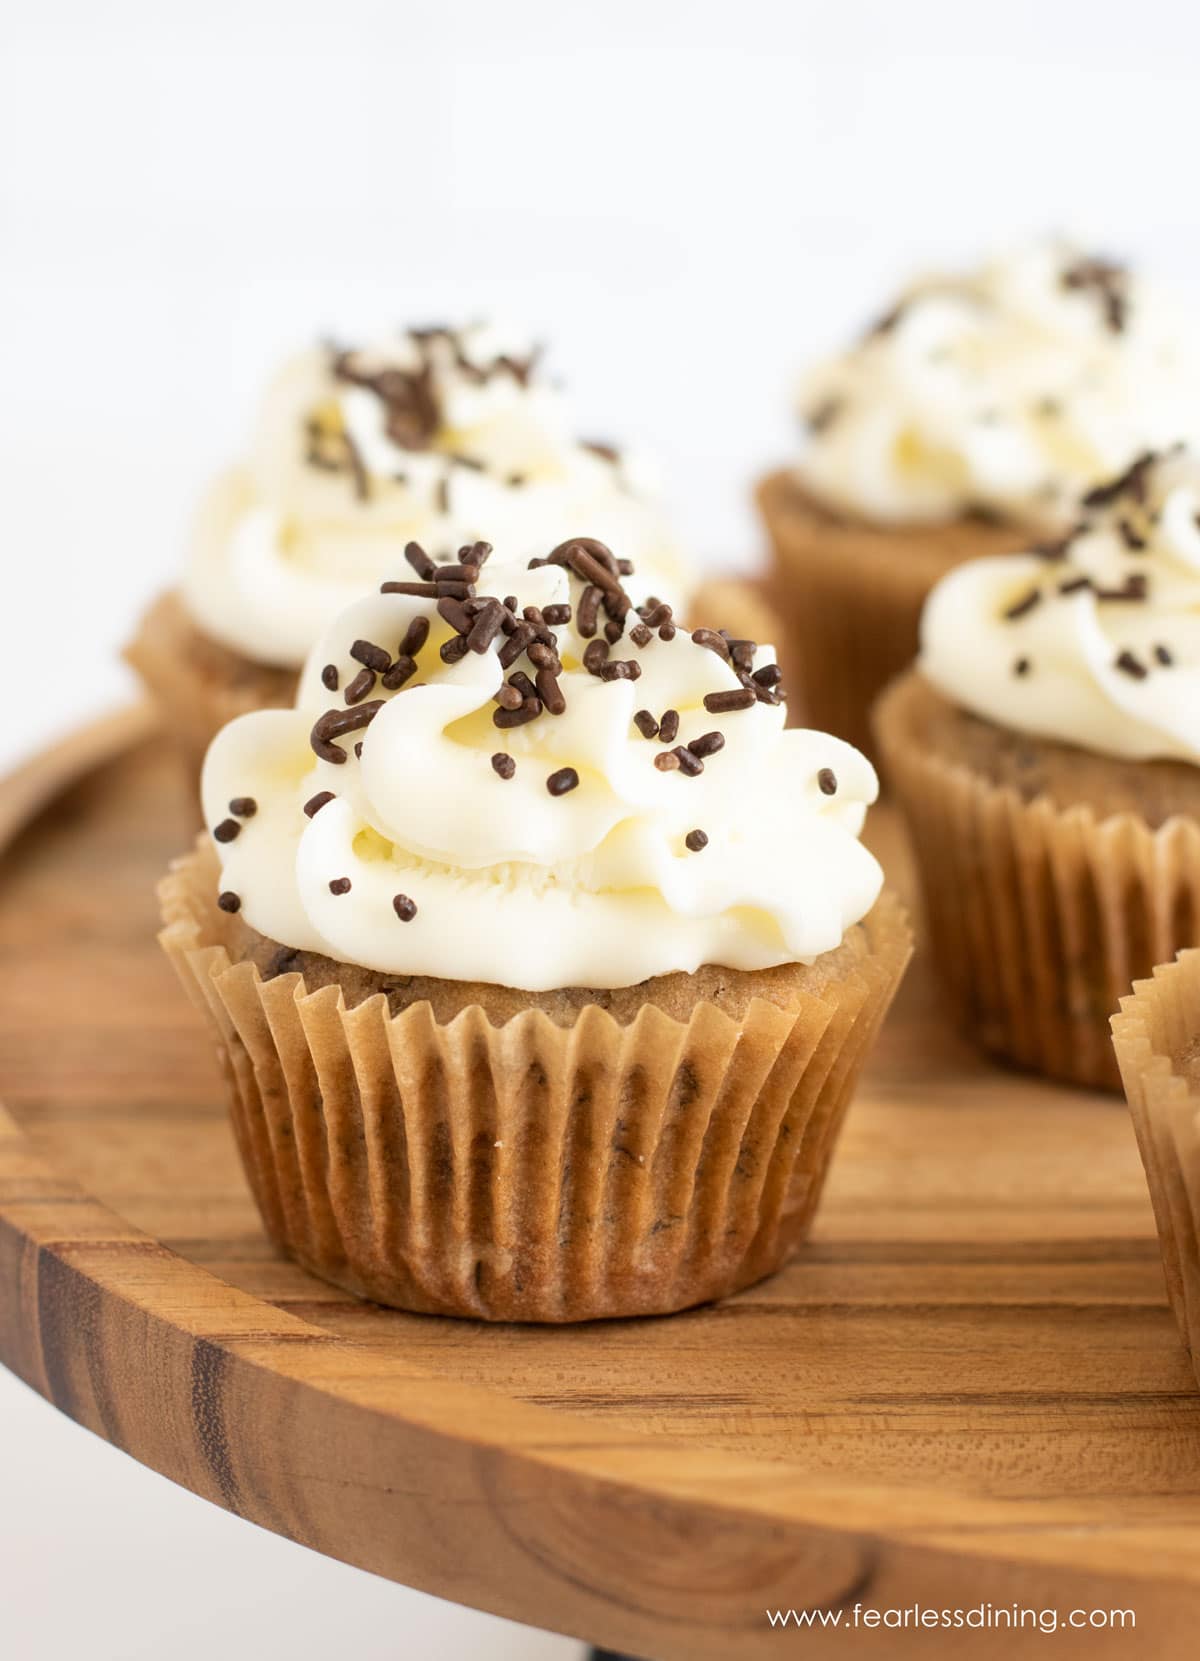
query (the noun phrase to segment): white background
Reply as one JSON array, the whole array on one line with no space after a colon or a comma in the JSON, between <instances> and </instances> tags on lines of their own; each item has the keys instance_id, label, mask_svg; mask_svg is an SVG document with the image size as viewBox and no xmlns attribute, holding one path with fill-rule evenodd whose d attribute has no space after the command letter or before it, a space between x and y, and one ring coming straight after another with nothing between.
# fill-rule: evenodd
<instances>
[{"instance_id":1,"label":"white background","mask_svg":"<svg viewBox=\"0 0 1200 1661\"><path fill-rule=\"evenodd\" d=\"M910 265L971 255L1038 230L1067 228L1177 281L1200 279L1196 172L1200 12L1188 6L897 0L890 4L607 0L599 7L517 0L285 0L278 4L0 0L0 647L11 715L0 732L0 764L128 692L114 655L145 598L172 576L197 488L245 434L264 372L281 353L321 332L500 312L551 342L587 433L638 442L660 455L678 522L699 559L728 565L755 557L749 482L795 443L789 388L802 361L876 313ZM454 1610L316 1558L202 1505L94 1443L0 1375L0 1661L192 1661L218 1647L232 1661L421 1658L563 1661L578 1649Z\"/></svg>"}]
</instances>

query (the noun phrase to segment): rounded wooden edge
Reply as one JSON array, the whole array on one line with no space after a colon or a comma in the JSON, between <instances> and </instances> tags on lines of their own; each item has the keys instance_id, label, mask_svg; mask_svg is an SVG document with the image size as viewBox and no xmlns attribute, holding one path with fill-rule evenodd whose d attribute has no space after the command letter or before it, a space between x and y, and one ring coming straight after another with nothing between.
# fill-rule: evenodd
<instances>
[{"instance_id":1,"label":"rounded wooden edge","mask_svg":"<svg viewBox=\"0 0 1200 1661\"><path fill-rule=\"evenodd\" d=\"M90 772L146 739L159 726L157 717L151 705L140 703L120 708L71 733L9 772L0 783L0 855L17 836L56 796Z\"/></svg>"},{"instance_id":2,"label":"rounded wooden edge","mask_svg":"<svg viewBox=\"0 0 1200 1661\"><path fill-rule=\"evenodd\" d=\"M403 1367L239 1291L145 1235L42 1163L10 1116L0 1107L0 1361L62 1411L166 1477L250 1520L334 1557L460 1603L665 1661L776 1657L779 1641L766 1618L767 1607L943 1606L955 1591L965 1601L1104 1604L1118 1591L1150 1618L1200 1617L1200 1574L1151 1560L1132 1565L1120 1542L1095 1541L1071 1525L1023 1527L1020 1506L919 1490L819 1484L786 1462L753 1461L719 1450L689 1448L451 1382L416 1366ZM107 718L64 741L11 777L0 799L0 852L58 792L151 734L154 718L142 708ZM1108 1654L1108 1634L1091 1632L1087 1655ZM872 1646L843 1632L848 1656Z\"/></svg>"}]
</instances>

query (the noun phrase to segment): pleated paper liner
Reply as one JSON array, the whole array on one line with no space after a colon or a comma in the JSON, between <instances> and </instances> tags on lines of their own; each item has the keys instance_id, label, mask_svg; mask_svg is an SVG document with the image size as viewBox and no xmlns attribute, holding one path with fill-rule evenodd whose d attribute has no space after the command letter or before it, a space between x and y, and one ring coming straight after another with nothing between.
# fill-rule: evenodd
<instances>
[{"instance_id":1,"label":"pleated paper liner","mask_svg":"<svg viewBox=\"0 0 1200 1661\"><path fill-rule=\"evenodd\" d=\"M162 594L143 616L134 637L125 648L124 656L138 674L160 711L165 729L179 751L190 780L198 779L206 750L220 728L239 715L261 708L291 706L299 677L295 671L255 663L204 634L189 617L177 592Z\"/></svg>"},{"instance_id":2,"label":"pleated paper liner","mask_svg":"<svg viewBox=\"0 0 1200 1661\"><path fill-rule=\"evenodd\" d=\"M1109 1036L1109 1020L1132 983L1200 938L1200 823L1179 815L1155 830L1130 811L1099 819L1086 805L1060 809L1044 796L1025 802L1016 791L939 754L923 741L918 712L926 690L918 675L908 674L890 688L878 705L876 722L885 766L907 821L921 879L928 936L952 1012L963 1029L989 1052L1044 1075L1075 1085L1117 1090L1120 1079Z\"/></svg>"},{"instance_id":3,"label":"pleated paper liner","mask_svg":"<svg viewBox=\"0 0 1200 1661\"><path fill-rule=\"evenodd\" d=\"M267 1231L284 1250L329 1282L401 1308L494 1320L565 1321L668 1312L736 1291L774 1270L801 1242L812 1217L857 1075L910 956L911 939L902 907L887 895L855 931L840 974L797 968L789 1008L756 996L736 1022L710 1002L698 1002L685 1022L648 1001L628 1025L590 1004L564 1026L532 1008L494 1026L476 1003L439 1025L426 1001L391 1015L382 993L348 1009L338 985L310 993L297 972L263 981L255 964L230 960L228 918L216 907L217 863L204 840L162 882L163 946L214 1033L226 1074L238 1147Z\"/></svg>"},{"instance_id":4,"label":"pleated paper liner","mask_svg":"<svg viewBox=\"0 0 1200 1661\"><path fill-rule=\"evenodd\" d=\"M1183 952L1176 961L1155 968L1153 978L1139 981L1112 1020L1113 1045L1130 1108L1154 1209L1169 1297L1200 1382L1200 950Z\"/></svg>"},{"instance_id":5,"label":"pleated paper liner","mask_svg":"<svg viewBox=\"0 0 1200 1661\"><path fill-rule=\"evenodd\" d=\"M985 554L1014 552L1029 544L1029 533L974 518L927 526L881 526L839 517L809 497L791 468L765 477L755 494L773 549L773 580L767 594L782 615L808 725L846 739L873 759L878 754L869 711L880 691L909 665L917 654L920 613L929 591L944 574L963 561Z\"/></svg>"}]
</instances>

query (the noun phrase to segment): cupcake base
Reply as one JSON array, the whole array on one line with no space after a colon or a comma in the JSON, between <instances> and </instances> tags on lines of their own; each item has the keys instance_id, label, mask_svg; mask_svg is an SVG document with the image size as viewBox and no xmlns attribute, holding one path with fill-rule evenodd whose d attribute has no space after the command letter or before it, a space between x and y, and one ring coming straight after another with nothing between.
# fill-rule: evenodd
<instances>
[{"instance_id":1,"label":"cupcake base","mask_svg":"<svg viewBox=\"0 0 1200 1661\"><path fill-rule=\"evenodd\" d=\"M1026 1068L1073 1084L1116 1090L1121 1085L1109 1038L1109 1019L1133 981L1200 939L1200 821L1200 775L1184 764L1107 762L1072 748L1011 734L958 710L914 672L902 677L879 702L876 724L883 760L904 812L920 871L929 937L951 1010L960 1026L986 1050Z\"/></svg>"},{"instance_id":2,"label":"cupcake base","mask_svg":"<svg viewBox=\"0 0 1200 1661\"><path fill-rule=\"evenodd\" d=\"M1200 950L1181 953L1177 961L1155 968L1153 978L1138 982L1112 1021L1113 1046L1131 1111L1155 1215L1169 1298L1200 1383Z\"/></svg>"},{"instance_id":3,"label":"cupcake base","mask_svg":"<svg viewBox=\"0 0 1200 1661\"><path fill-rule=\"evenodd\" d=\"M140 676L162 714L164 726L174 740L192 777L198 778L206 750L219 729L236 716L261 708L285 708L293 705L298 679L297 671L257 663L218 642L194 624L177 591L161 594L142 618L136 634L123 655Z\"/></svg>"},{"instance_id":4,"label":"cupcake base","mask_svg":"<svg viewBox=\"0 0 1200 1661\"><path fill-rule=\"evenodd\" d=\"M664 977L619 992L526 994L449 982L348 980L328 959L285 953L216 908L217 862L203 841L162 883L163 946L212 1029L227 1079L239 1151L268 1233L289 1254L328 1281L378 1301L411 1310L494 1320L557 1322L669 1312L736 1291L774 1270L807 1231L861 1064L907 963L912 943L901 907L889 895L818 963L753 974L718 969Z\"/></svg>"},{"instance_id":5,"label":"cupcake base","mask_svg":"<svg viewBox=\"0 0 1200 1661\"><path fill-rule=\"evenodd\" d=\"M797 665L798 687L810 725L844 738L870 756L877 751L868 713L876 697L917 655L920 614L926 597L936 582L958 564L981 555L1014 552L1029 545L1029 533L972 516L946 524L880 526L839 516L807 492L793 469L783 469L762 480L755 494L773 549L774 582L769 596L780 612Z\"/></svg>"}]
</instances>

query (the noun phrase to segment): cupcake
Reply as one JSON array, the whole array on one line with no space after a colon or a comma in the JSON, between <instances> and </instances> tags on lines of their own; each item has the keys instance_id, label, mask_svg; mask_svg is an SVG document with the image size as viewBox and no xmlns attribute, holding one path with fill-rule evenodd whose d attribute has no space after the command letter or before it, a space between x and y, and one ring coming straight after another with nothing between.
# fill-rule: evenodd
<instances>
[{"instance_id":1,"label":"cupcake","mask_svg":"<svg viewBox=\"0 0 1200 1661\"><path fill-rule=\"evenodd\" d=\"M1068 536L1024 554L987 557L959 567L938 583L924 611L919 664L884 694L875 722L882 755L907 819L922 876L931 943L961 1022L986 1048L1021 1065L1069 1082L1112 1088L1119 1084L1107 1023L1130 984L1200 936L1200 458L1180 448L1143 459L1084 499L1084 516Z\"/></svg>"},{"instance_id":2,"label":"cupcake","mask_svg":"<svg viewBox=\"0 0 1200 1661\"><path fill-rule=\"evenodd\" d=\"M1153 1204L1169 1296L1182 1335L1200 1381L1200 950L1183 952L1175 962L1156 968L1153 977L1136 985L1113 1020L1113 1041Z\"/></svg>"},{"instance_id":3,"label":"cupcake","mask_svg":"<svg viewBox=\"0 0 1200 1661\"><path fill-rule=\"evenodd\" d=\"M1083 492L1125 468L1143 451L1200 434L1200 349L1192 320L1123 267L1049 240L997 259L971 276L928 278L914 284L852 348L808 375L801 396L809 440L801 463L766 477L757 494L774 552L774 597L795 642L806 714L812 723L869 749L868 711L876 695L916 654L920 610L930 588L954 566L976 557L1022 551L1067 530Z\"/></svg>"},{"instance_id":4,"label":"cupcake","mask_svg":"<svg viewBox=\"0 0 1200 1661\"><path fill-rule=\"evenodd\" d=\"M333 1283L395 1307L489 1319L562 1321L666 1312L737 1290L776 1268L806 1233L859 1068L908 959L907 923L858 835L877 782L868 762L834 737L784 729L784 699L771 649L703 628L689 635L601 541L576 538L537 560L491 558L484 542L442 567L411 546L409 571L350 607L325 632L300 681L295 707L240 716L216 737L203 770L207 833L162 883L163 945L212 1029L224 1064L238 1145L268 1233L288 1254Z\"/></svg>"},{"instance_id":5,"label":"cupcake","mask_svg":"<svg viewBox=\"0 0 1200 1661\"><path fill-rule=\"evenodd\" d=\"M214 732L236 715L256 708L291 706L304 659L333 616L394 571L407 542L417 540L437 562L451 561L486 529L515 552L531 556L586 525L629 550L659 591L679 594L685 587L678 554L640 470L609 444L577 441L563 399L541 373L538 353L491 326L407 330L369 350L330 348L306 352L285 367L267 394L249 459L216 480L200 508L181 585L154 602L127 652L196 769Z\"/></svg>"}]
</instances>

